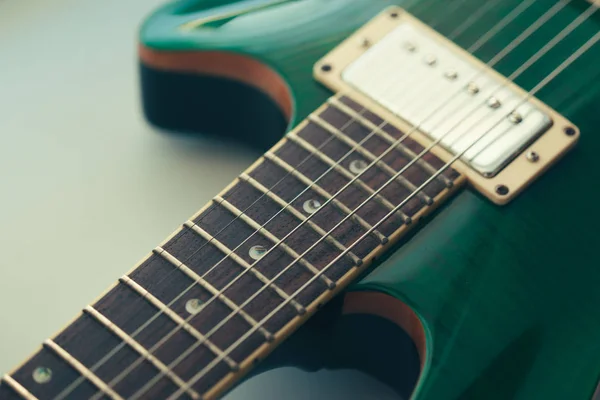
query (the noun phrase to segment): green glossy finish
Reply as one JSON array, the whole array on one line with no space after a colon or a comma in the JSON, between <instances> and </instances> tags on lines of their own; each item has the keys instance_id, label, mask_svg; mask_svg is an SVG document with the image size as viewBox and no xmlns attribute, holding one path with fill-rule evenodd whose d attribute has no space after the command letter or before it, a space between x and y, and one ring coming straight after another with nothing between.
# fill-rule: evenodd
<instances>
[{"instance_id":1,"label":"green glossy finish","mask_svg":"<svg viewBox=\"0 0 600 400\"><path fill-rule=\"evenodd\" d=\"M539 94L540 98L576 123L583 131L577 148L508 206L497 207L470 189L461 192L415 235L350 290L380 290L408 303L421 317L427 333L428 351L425 370L414 394L414 399L590 399L600 376L600 263L598 256L600 216L598 195L600 138L600 45L593 49ZM389 4L403 5L403 1L365 0L234 1L198 0L168 5L147 20L141 31L141 41L152 48L198 50L218 49L248 54L274 67L287 81L294 96L295 112L291 127L331 95L312 79L312 64L346 36ZM467 0L467 9L452 9L453 0L424 0L405 7L446 35L451 33L480 2ZM509 74L586 7L587 3L576 1L497 66L503 74ZM586 39L600 29L598 18L594 18L516 81L529 90ZM476 54L486 62L554 2L539 0L507 29L499 34ZM472 44L495 22L518 4L519 0L507 0L492 9L455 40L465 48ZM183 33L175 28L192 19L223 15L227 17ZM236 18L226 15L234 10L248 10Z\"/></svg>"}]
</instances>

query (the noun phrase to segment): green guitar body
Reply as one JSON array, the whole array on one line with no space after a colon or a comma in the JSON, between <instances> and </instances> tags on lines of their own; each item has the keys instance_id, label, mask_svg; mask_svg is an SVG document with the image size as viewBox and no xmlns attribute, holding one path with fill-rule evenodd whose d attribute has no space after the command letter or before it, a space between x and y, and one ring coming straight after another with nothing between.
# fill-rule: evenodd
<instances>
[{"instance_id":1,"label":"green guitar body","mask_svg":"<svg viewBox=\"0 0 600 400\"><path fill-rule=\"evenodd\" d=\"M306 325L266 361L267 368L284 353L290 361L307 359L298 340L317 347L316 335L328 336L346 329L356 329L337 353L357 353L357 358L342 354L352 366L363 365L392 386L407 376L413 399L592 399L600 378L600 263L597 250L600 243L598 202L600 175L600 52L597 45L537 96L581 128L581 142L568 155L507 206L496 206L469 187L456 195L365 276L350 287L347 292L381 292L398 299L413 309L423 325L427 345L422 367L412 379L410 369L416 366L415 347L395 349L393 335L388 349L377 346L379 325L385 331L404 334L369 316L353 328L342 321L333 329L319 319L321 313L337 312L335 301ZM450 10L447 0L408 2L397 0L198 0L169 3L149 17L141 28L140 45L157 52L222 52L254 59L282 78L290 95L291 112L286 115L273 97L247 83L208 74L157 69L142 62L141 72L145 114L151 123L167 130L202 133L238 140L264 151L333 94L314 80L312 73L315 62L387 6L398 4L445 34L464 21L468 13ZM546 59L516 81L527 91L576 49L572 45L558 46ZM456 39L457 44L468 47L504 14L519 4L519 0L506 0ZM576 1L552 19L552 26L525 43L529 50L539 48L590 4ZM525 12L509 29L498 34L476 55L487 61L533 21ZM525 50L519 49L496 68L507 76L526 59ZM596 16L583 24L573 38L588 38L600 28ZM552 6L555 2L539 0L528 9L532 15ZM344 364L338 358L322 362L326 368ZM179 29L189 21L201 21L192 30ZM471 11L481 2L470 1ZM389 354L407 358L389 360Z\"/></svg>"}]
</instances>

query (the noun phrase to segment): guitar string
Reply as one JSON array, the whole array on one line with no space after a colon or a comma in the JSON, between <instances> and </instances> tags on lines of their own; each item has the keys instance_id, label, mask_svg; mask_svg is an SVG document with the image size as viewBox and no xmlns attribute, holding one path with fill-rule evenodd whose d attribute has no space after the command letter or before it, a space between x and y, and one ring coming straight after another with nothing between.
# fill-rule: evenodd
<instances>
[{"instance_id":1,"label":"guitar string","mask_svg":"<svg viewBox=\"0 0 600 400\"><path fill-rule=\"evenodd\" d=\"M210 369L210 365L220 362L227 354L237 347L237 344L241 343L246 338L260 327L266 321L286 304L294 298L303 289L300 289L294 293L291 298L286 300L281 304L277 308L261 321L261 323L253 328L239 340L227 349L227 353L217 357L213 362L202 371L189 381L192 384ZM283 270L273 278L269 282L266 286L264 286L257 292L243 303L240 307L241 309L250 302L261 292L277 279L307 253L311 251L322 239L320 240L304 252L299 258L295 260ZM378 226L382 223L414 196L424 187L435 178L440 175L443 169L434 176L414 192L397 207L378 223L376 225ZM591 15L596 10L597 6L593 6L583 15L571 24L563 32L566 36L566 32L571 32ZM206 339L196 342L196 344L190 348L191 352L195 348L203 343L216 331L233 316L237 312L233 312L205 335ZM326 267L309 280L302 288L305 288L316 279L324 274L329 267L352 249L348 248L339 256ZM528 98L539 91L544 86L554 78L552 76L547 78L533 90L529 94ZM154 379L136 393L143 393L153 386L157 379ZM570 57L567 64L562 66L557 71L561 71L573 62L573 60L579 57L579 52L575 53L575 58ZM455 157L449 165L460 157L470 148L488 133L487 132L464 151ZM169 365L170 369L189 354L187 350L183 355ZM384 188L381 188L358 207L353 213L369 201ZM351 216L348 216L333 228L328 234L337 228ZM399 171L384 187L390 183L404 171ZM424 154L437 144L435 142L430 148L423 151L420 156ZM363 235L355 244L367 236ZM588 48L598 40L594 37L594 41ZM498 124L504 120L504 117L498 121ZM370 228L369 233L373 231L376 228ZM505 117L511 114L509 112ZM137 394L132 397L136 398ZM518 105L513 111L517 109Z\"/></svg>"},{"instance_id":2,"label":"guitar string","mask_svg":"<svg viewBox=\"0 0 600 400\"><path fill-rule=\"evenodd\" d=\"M118 352L121 348L125 346L125 343L123 343L117 346L102 359L98 361L95 365L90 368L91 372L95 370L103 364L108 359ZM70 393L81 383L86 380L84 377L80 377L72 384L63 390L55 399L62 399ZM517 17L512 13L501 20L498 24L493 26L497 28L496 31L498 32L511 21ZM138 334L154 320L162 314L162 311L160 311L142 326L137 329L131 336L133 338ZM326 171L314 182L300 193L292 202L306 192L310 190L312 186L334 168L334 165ZM285 176L278 181L272 188L267 191L271 192L274 187L275 187L289 176L291 172L287 172ZM305 162L315 156L312 154L300 162L300 164L293 169L296 170ZM240 217L236 216L234 220L229 223L214 236L216 237L221 232L225 230L229 225L235 222ZM263 198L267 194L263 194L259 198L246 208L246 211ZM152 288L168 278L171 274L158 281L153 283ZM354 147L355 150L359 146L376 132L372 132L370 135ZM350 150L344 158L338 161L336 165L343 161L343 159L352 154L353 150ZM318 147L321 148L335 138L332 137ZM201 250L201 248L211 243L212 239L200 247L194 254ZM184 294L184 292L167 305L168 307ZM354 115L347 125L353 123L356 117ZM186 289L186 292L198 283L196 282ZM367 110L364 108L357 113L360 115ZM142 298L136 300L135 302L146 301ZM529 0L531 3L537 0ZM489 35L490 39L494 35ZM146 288L151 290L151 287ZM275 214L272 219L276 217Z\"/></svg>"},{"instance_id":3,"label":"guitar string","mask_svg":"<svg viewBox=\"0 0 600 400\"><path fill-rule=\"evenodd\" d=\"M474 24L484 15L493 8L502 2L504 0L491 0L493 1L488 0L483 6L473 13L465 20L463 24L455 29L449 34L452 36L459 36L468 29Z\"/></svg>"},{"instance_id":4,"label":"guitar string","mask_svg":"<svg viewBox=\"0 0 600 400\"><path fill-rule=\"evenodd\" d=\"M488 32L481 36L470 48L471 52L477 51L492 38L497 34L509 24L513 22L516 18L522 15L536 0L527 0L523 1L509 13L508 13L506 17L497 24L491 28ZM555 4L560 4L563 2L559 1L559 2ZM568 4L568 0L565 4Z\"/></svg>"},{"instance_id":5,"label":"guitar string","mask_svg":"<svg viewBox=\"0 0 600 400\"><path fill-rule=\"evenodd\" d=\"M600 31L593 36L587 42L568 58L557 68L540 82L527 94L523 102L527 101L550 82L563 71L592 47L600 41ZM170 396L167 400L176 399L195 383L209 372L216 364L222 360L223 356L219 356L187 382L184 386ZM477 141L471 145L454 157L447 163L433 176L421 185L418 189L419 191L434 180L438 176L447 169L471 148ZM333 260L318 274L319 275L312 278L302 286L294 293L292 298L296 296L313 282L345 254L341 254ZM223 352L225 356L236 348L254 332L258 328L253 328L242 336L227 349ZM262 325L275 315L280 309L290 301L286 300L261 320L258 325ZM370 229L376 229L386 219L390 217L406 203L409 199L406 200L389 212L385 218ZM371 232L367 232L360 238L355 241L353 245L364 239ZM590 7L598 8L598 4L594 4ZM486 136L485 132L478 140ZM137 392L131 399L137 398ZM413 197L414 195L418 192L414 192ZM513 111L517 109L516 106Z\"/></svg>"},{"instance_id":6,"label":"guitar string","mask_svg":"<svg viewBox=\"0 0 600 400\"><path fill-rule=\"evenodd\" d=\"M452 4L448 5L445 6L444 11L443 13L439 13L439 15L438 15L429 22L432 24L439 24L446 20L447 16L456 11L460 10L462 6L466 3L470 1L471 0L458 0ZM479 8L481 8L485 7L485 5L484 5Z\"/></svg>"},{"instance_id":7,"label":"guitar string","mask_svg":"<svg viewBox=\"0 0 600 400\"><path fill-rule=\"evenodd\" d=\"M433 7L435 7L437 0L424 0L426 1L413 0L409 7L410 12L414 14L421 14L426 12ZM429 21L430 24L436 24L435 19ZM462 0L456 0L456 2L462 2Z\"/></svg>"},{"instance_id":8,"label":"guitar string","mask_svg":"<svg viewBox=\"0 0 600 400\"><path fill-rule=\"evenodd\" d=\"M508 19L506 19L506 20L508 24ZM490 37L492 36L491 34ZM499 28L498 30L500 30ZM499 25L498 24L498 26L499 26ZM481 42L480 43L481 45ZM363 110L364 110L364 109L363 108Z\"/></svg>"}]
</instances>

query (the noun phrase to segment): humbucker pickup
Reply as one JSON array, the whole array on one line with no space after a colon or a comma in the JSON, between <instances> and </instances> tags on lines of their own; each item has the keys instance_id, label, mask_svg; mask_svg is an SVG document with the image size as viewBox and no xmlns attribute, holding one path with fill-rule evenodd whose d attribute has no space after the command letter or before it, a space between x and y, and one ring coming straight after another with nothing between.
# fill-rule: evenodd
<instances>
[{"instance_id":1,"label":"humbucker pickup","mask_svg":"<svg viewBox=\"0 0 600 400\"><path fill-rule=\"evenodd\" d=\"M455 163L454 167L464 173L475 187L497 204L505 204L576 143L579 132L568 120L505 77L426 25L400 8L391 7L363 27L323 58L315 67L315 78L330 88L354 98L357 102L375 110L393 124L424 145L432 146L442 159ZM570 135L565 135L565 129L569 129Z\"/></svg>"},{"instance_id":2,"label":"humbucker pickup","mask_svg":"<svg viewBox=\"0 0 600 400\"><path fill-rule=\"evenodd\" d=\"M535 107L531 101L525 100L512 87L505 87L504 82L491 74L472 60L448 49L447 44L437 41L424 30L409 22L401 24L346 68L342 75L345 81L412 125L417 126L432 139L436 140L453 154L465 153L462 158L473 168L486 176L493 176L527 144L549 128L552 122L548 114ZM516 109L507 116L501 111ZM482 107L482 101L488 103Z\"/></svg>"}]
</instances>

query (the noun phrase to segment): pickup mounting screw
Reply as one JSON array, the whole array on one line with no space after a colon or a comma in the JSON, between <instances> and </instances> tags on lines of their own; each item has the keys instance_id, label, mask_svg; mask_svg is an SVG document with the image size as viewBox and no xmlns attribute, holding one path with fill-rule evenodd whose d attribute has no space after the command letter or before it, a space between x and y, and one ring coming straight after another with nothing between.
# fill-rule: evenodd
<instances>
[{"instance_id":1,"label":"pickup mounting screw","mask_svg":"<svg viewBox=\"0 0 600 400\"><path fill-rule=\"evenodd\" d=\"M397 12L393 12L389 15L393 18L397 18L399 14Z\"/></svg>"},{"instance_id":2,"label":"pickup mounting screw","mask_svg":"<svg viewBox=\"0 0 600 400\"><path fill-rule=\"evenodd\" d=\"M361 42L361 47L366 49L367 48L371 47L372 43L371 42L368 38L363 38Z\"/></svg>"},{"instance_id":3,"label":"pickup mounting screw","mask_svg":"<svg viewBox=\"0 0 600 400\"><path fill-rule=\"evenodd\" d=\"M533 163L539 161L540 157L538 153L534 151L529 151L526 155L527 160Z\"/></svg>"},{"instance_id":4,"label":"pickup mounting screw","mask_svg":"<svg viewBox=\"0 0 600 400\"><path fill-rule=\"evenodd\" d=\"M321 66L321 70L325 72L330 72L332 70L332 66L329 64L325 64Z\"/></svg>"},{"instance_id":5,"label":"pickup mounting screw","mask_svg":"<svg viewBox=\"0 0 600 400\"><path fill-rule=\"evenodd\" d=\"M509 188L505 185L498 185L495 190L498 195L504 196L508 194L509 192Z\"/></svg>"},{"instance_id":6,"label":"pickup mounting screw","mask_svg":"<svg viewBox=\"0 0 600 400\"><path fill-rule=\"evenodd\" d=\"M574 136L576 134L576 130L572 127L568 127L564 129L565 134L568 136Z\"/></svg>"}]
</instances>

